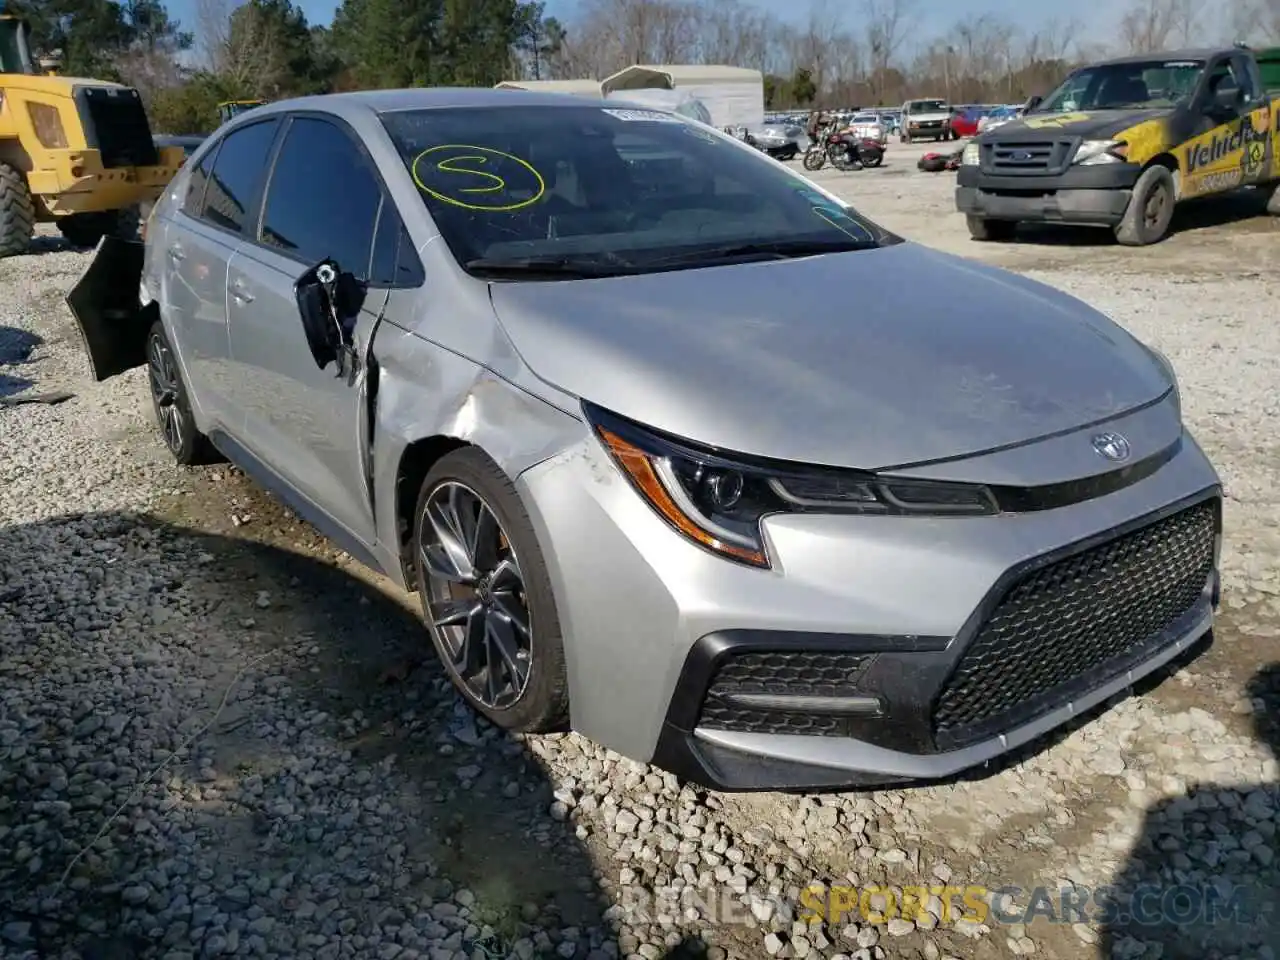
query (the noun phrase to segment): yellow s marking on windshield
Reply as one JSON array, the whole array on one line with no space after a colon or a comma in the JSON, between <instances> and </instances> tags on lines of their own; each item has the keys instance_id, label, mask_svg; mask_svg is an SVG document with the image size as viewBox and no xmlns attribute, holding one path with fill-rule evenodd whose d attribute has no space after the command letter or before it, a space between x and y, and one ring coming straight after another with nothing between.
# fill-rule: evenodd
<instances>
[{"instance_id":1,"label":"yellow s marking on windshield","mask_svg":"<svg viewBox=\"0 0 1280 960\"><path fill-rule=\"evenodd\" d=\"M545 180L532 165L517 156L491 148L464 144L445 144L423 150L414 160L411 167L413 180L420 190L443 202L469 210L495 212L512 212L532 205L542 198L546 190ZM510 199L512 177L523 181L513 189L530 190L530 196L517 200ZM500 169L505 168L506 177L476 168L495 159ZM461 194L491 194L494 202L488 203L460 197ZM428 185L428 181L435 182L435 186ZM461 179L459 175L473 179Z\"/></svg>"},{"instance_id":2,"label":"yellow s marking on windshield","mask_svg":"<svg viewBox=\"0 0 1280 960\"><path fill-rule=\"evenodd\" d=\"M437 169L445 172L471 174L493 181L493 185L476 187L460 188L460 192L467 193L478 193L499 191L506 188L506 181L501 177L479 170L455 166L455 164L465 161L473 161L479 164L484 164L488 159L482 155L452 157L441 161L437 165Z\"/></svg>"},{"instance_id":3,"label":"yellow s marking on windshield","mask_svg":"<svg viewBox=\"0 0 1280 960\"><path fill-rule=\"evenodd\" d=\"M1059 127L1090 119L1091 114L1079 112L1075 113L1068 113L1044 118L1034 117L1029 118L1024 121L1026 128L1037 129L1051 127Z\"/></svg>"}]
</instances>

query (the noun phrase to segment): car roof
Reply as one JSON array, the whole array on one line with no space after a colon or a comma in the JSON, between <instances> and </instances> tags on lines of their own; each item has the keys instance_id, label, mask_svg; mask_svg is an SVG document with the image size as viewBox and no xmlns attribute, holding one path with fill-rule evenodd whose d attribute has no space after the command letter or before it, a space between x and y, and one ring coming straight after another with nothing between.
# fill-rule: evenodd
<instances>
[{"instance_id":1,"label":"car roof","mask_svg":"<svg viewBox=\"0 0 1280 960\"><path fill-rule=\"evenodd\" d=\"M1160 51L1143 54L1134 54L1102 61L1089 65L1094 67L1165 61L1196 60L1206 60L1224 53L1235 52L1235 48L1210 47L1208 48L1189 48L1171 51Z\"/></svg>"},{"instance_id":2,"label":"car roof","mask_svg":"<svg viewBox=\"0 0 1280 960\"><path fill-rule=\"evenodd\" d=\"M278 101L253 109L253 115L259 117L272 113L311 109L339 114L354 112L388 113L409 110L494 107L515 105L529 107L547 106L617 105L615 101L577 95L506 89L440 87L358 91L302 97Z\"/></svg>"}]
</instances>

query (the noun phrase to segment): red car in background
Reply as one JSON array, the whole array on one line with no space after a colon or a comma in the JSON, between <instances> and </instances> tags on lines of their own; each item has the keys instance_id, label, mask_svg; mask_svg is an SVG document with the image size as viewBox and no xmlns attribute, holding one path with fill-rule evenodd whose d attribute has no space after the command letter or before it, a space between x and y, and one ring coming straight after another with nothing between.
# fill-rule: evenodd
<instances>
[{"instance_id":1,"label":"red car in background","mask_svg":"<svg viewBox=\"0 0 1280 960\"><path fill-rule=\"evenodd\" d=\"M953 135L958 138L968 138L978 135L980 121L987 111L981 108L970 107L972 108L962 108L956 111L951 120L951 128Z\"/></svg>"}]
</instances>

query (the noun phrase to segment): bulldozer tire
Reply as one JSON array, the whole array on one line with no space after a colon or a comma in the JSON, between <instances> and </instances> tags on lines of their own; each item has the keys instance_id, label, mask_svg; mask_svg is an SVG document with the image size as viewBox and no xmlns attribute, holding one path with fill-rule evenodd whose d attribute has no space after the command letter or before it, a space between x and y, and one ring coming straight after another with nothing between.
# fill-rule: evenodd
<instances>
[{"instance_id":1,"label":"bulldozer tire","mask_svg":"<svg viewBox=\"0 0 1280 960\"><path fill-rule=\"evenodd\" d=\"M123 210L76 214L72 214L57 221L58 228L68 243L75 247L88 248L96 246L101 238L108 235L122 239L137 239L140 219L138 211L132 208Z\"/></svg>"},{"instance_id":2,"label":"bulldozer tire","mask_svg":"<svg viewBox=\"0 0 1280 960\"><path fill-rule=\"evenodd\" d=\"M26 253L34 234L35 214L34 202L23 173L7 163L0 162L0 257L14 256Z\"/></svg>"}]
</instances>

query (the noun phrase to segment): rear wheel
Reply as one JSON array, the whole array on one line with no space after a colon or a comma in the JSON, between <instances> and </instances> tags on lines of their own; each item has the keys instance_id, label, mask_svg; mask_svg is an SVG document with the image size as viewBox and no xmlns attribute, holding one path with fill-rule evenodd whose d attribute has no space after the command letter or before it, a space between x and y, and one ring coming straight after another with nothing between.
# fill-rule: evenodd
<instances>
[{"instance_id":1,"label":"rear wheel","mask_svg":"<svg viewBox=\"0 0 1280 960\"><path fill-rule=\"evenodd\" d=\"M35 205L25 177L21 171L7 163L0 162L0 257L19 255L26 252L34 235Z\"/></svg>"},{"instance_id":2,"label":"rear wheel","mask_svg":"<svg viewBox=\"0 0 1280 960\"><path fill-rule=\"evenodd\" d=\"M178 463L189 466L214 462L220 459L208 438L197 429L186 387L162 323L158 319L152 326L147 339L147 369L155 414L164 442Z\"/></svg>"},{"instance_id":3,"label":"rear wheel","mask_svg":"<svg viewBox=\"0 0 1280 960\"><path fill-rule=\"evenodd\" d=\"M1009 242L1015 238L1017 225L1016 221L1000 220L991 219L968 215L966 219L971 238L978 241L995 242Z\"/></svg>"},{"instance_id":4,"label":"rear wheel","mask_svg":"<svg viewBox=\"0 0 1280 960\"><path fill-rule=\"evenodd\" d=\"M1166 236L1173 216L1175 203L1175 187L1172 173L1164 166L1152 166L1142 173L1134 186L1129 204L1121 221L1115 228L1115 235L1118 242L1124 245L1135 246L1154 244Z\"/></svg>"},{"instance_id":5,"label":"rear wheel","mask_svg":"<svg viewBox=\"0 0 1280 960\"><path fill-rule=\"evenodd\" d=\"M1263 188L1270 191L1270 193L1266 208L1267 213L1274 216L1280 216L1280 181Z\"/></svg>"},{"instance_id":6,"label":"rear wheel","mask_svg":"<svg viewBox=\"0 0 1280 960\"><path fill-rule=\"evenodd\" d=\"M103 236L109 236L125 239L137 239L139 230L140 217L137 209L131 208L124 210L75 214L59 219L57 225L64 238L74 247L88 248L96 246Z\"/></svg>"},{"instance_id":7,"label":"rear wheel","mask_svg":"<svg viewBox=\"0 0 1280 960\"><path fill-rule=\"evenodd\" d=\"M464 698L495 724L510 730L535 733L565 728L569 717L568 686L560 627L550 579L532 524L512 482L488 456L470 446L445 455L428 473L418 498L413 531L415 578L433 643L449 677Z\"/></svg>"}]
</instances>

